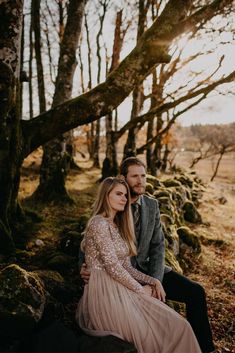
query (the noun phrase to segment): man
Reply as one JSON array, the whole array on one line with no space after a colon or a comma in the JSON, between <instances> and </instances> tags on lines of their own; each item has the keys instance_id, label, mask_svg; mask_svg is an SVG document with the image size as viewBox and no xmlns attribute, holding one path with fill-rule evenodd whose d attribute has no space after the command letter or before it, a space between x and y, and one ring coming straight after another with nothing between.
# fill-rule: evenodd
<instances>
[{"instance_id":1,"label":"man","mask_svg":"<svg viewBox=\"0 0 235 353\"><path fill-rule=\"evenodd\" d=\"M203 353L212 352L214 348L211 331L208 319L205 292L201 285L177 273L167 266L165 266L165 242L160 221L160 213L157 200L144 195L146 183L146 169L144 163L135 157L131 157L124 160L120 167L120 174L124 176L129 186L131 194L132 206L137 244L137 256L131 260L134 267L143 272L158 279L159 281L158 289L153 295L164 302L166 293L166 299L186 303L187 318L191 325L197 338ZM89 279L89 272L82 266L81 275L84 280Z\"/></svg>"}]
</instances>

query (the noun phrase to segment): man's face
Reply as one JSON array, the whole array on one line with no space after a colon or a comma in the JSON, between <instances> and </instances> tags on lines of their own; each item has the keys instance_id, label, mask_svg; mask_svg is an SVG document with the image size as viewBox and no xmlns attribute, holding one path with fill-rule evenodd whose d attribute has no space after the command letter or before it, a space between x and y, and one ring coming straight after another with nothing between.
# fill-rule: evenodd
<instances>
[{"instance_id":1,"label":"man's face","mask_svg":"<svg viewBox=\"0 0 235 353\"><path fill-rule=\"evenodd\" d=\"M126 180L129 186L130 190L131 196L138 196L142 195L145 191L146 183L146 172L144 167L142 166L137 165L133 165L128 167L128 172L126 178Z\"/></svg>"}]
</instances>

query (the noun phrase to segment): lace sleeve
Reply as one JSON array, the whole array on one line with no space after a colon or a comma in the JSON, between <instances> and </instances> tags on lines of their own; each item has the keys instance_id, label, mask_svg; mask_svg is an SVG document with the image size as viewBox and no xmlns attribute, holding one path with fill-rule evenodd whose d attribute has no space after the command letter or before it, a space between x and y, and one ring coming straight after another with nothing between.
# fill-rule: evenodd
<instances>
[{"instance_id":1,"label":"lace sleeve","mask_svg":"<svg viewBox=\"0 0 235 353\"><path fill-rule=\"evenodd\" d=\"M116 254L116 253L111 236L110 228L109 224L107 220L100 218L102 219L94 219L92 223L91 223L87 232L87 236L92 237L97 252L96 256L98 257L105 270L112 278L133 291L139 293L144 293L143 287L137 282L121 264Z\"/></svg>"},{"instance_id":2,"label":"lace sleeve","mask_svg":"<svg viewBox=\"0 0 235 353\"><path fill-rule=\"evenodd\" d=\"M152 277L145 274L141 272L136 269L131 265L130 258L126 258L123 264L123 266L134 279L143 284L145 284L154 285L156 282L155 278Z\"/></svg>"}]
</instances>

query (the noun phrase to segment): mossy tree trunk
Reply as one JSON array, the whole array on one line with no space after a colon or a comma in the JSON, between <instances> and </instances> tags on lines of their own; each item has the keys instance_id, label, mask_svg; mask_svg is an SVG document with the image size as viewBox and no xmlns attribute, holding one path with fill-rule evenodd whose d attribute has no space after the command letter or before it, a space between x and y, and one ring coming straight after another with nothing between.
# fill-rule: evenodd
<instances>
[{"instance_id":1,"label":"mossy tree trunk","mask_svg":"<svg viewBox=\"0 0 235 353\"><path fill-rule=\"evenodd\" d=\"M138 85L137 85L133 91L132 107L130 120L132 120L138 116L139 115L143 105L144 100L143 91L143 85L142 83ZM138 4L139 10L138 17L137 40L137 45L139 41L144 32L145 28L146 18L149 6L150 6L150 1L145 4L145 0L139 0ZM136 134L137 130L136 127L133 127L129 129L126 143L124 147L123 155L123 159L136 155Z\"/></svg>"},{"instance_id":2,"label":"mossy tree trunk","mask_svg":"<svg viewBox=\"0 0 235 353\"><path fill-rule=\"evenodd\" d=\"M115 122L113 122L113 114L111 113L106 116L106 156L103 162L102 169L102 175L101 180L102 180L109 176L116 176L118 173L117 150L116 128L117 122L117 116ZM117 67L119 63L121 50L124 38L121 32L122 20L122 10L117 12L115 29L113 46L112 63L111 61L110 73Z\"/></svg>"},{"instance_id":3,"label":"mossy tree trunk","mask_svg":"<svg viewBox=\"0 0 235 353\"><path fill-rule=\"evenodd\" d=\"M112 112L153 69L156 63L169 62L170 58L166 51L166 47L180 34L196 26L202 19L205 13L208 19L214 16L216 11L226 4L223 0L215 2L196 12L192 18L184 18L188 12L191 1L170 0L160 16L144 34L138 44L132 51L108 77L105 82L99 85L85 94L54 107L31 120L20 120L17 107L17 87L19 82L20 48L20 37L22 21L22 1L4 2L0 4L0 15L1 19L0 32L0 107L1 114L0 119L0 243L0 253L10 253L14 248L14 243L11 232L15 216L18 212L17 194L19 185L20 167L24 158L37 148L54 138L76 127L95 121Z\"/></svg>"},{"instance_id":4,"label":"mossy tree trunk","mask_svg":"<svg viewBox=\"0 0 235 353\"><path fill-rule=\"evenodd\" d=\"M34 196L42 200L47 201L70 200L70 198L65 187L65 179L70 165L70 161L72 157L71 151L73 148L71 144L71 136L69 135L66 137L61 134L54 139L43 146L43 157L40 172L40 182ZM82 23L85 7L87 0L70 0L69 2L67 22L62 39L60 47L60 54L58 66L58 71L56 81L52 107L54 107L70 99L72 91L74 73L77 65L76 56L76 52L81 31ZM66 121L67 117L65 113L64 118Z\"/></svg>"},{"instance_id":5,"label":"mossy tree trunk","mask_svg":"<svg viewBox=\"0 0 235 353\"><path fill-rule=\"evenodd\" d=\"M18 214L18 209L17 197L19 185L20 169L22 162L22 145L23 141L20 126L20 49L23 18L23 1L10 1L6 2L2 2L0 6L1 29L0 42L0 109L1 113L0 120L0 210L0 253L13 253L15 247L12 235L12 224Z\"/></svg>"}]
</instances>

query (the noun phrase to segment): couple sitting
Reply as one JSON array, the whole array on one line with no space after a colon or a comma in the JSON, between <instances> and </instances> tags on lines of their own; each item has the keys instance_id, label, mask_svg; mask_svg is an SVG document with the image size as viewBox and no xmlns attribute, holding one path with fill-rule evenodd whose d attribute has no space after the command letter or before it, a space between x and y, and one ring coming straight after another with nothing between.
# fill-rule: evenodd
<instances>
[{"instance_id":1,"label":"couple sitting","mask_svg":"<svg viewBox=\"0 0 235 353\"><path fill-rule=\"evenodd\" d=\"M76 314L76 319L79 325L86 333L97 336L114 335L132 343L136 346L138 353L191 353L210 352L214 350L210 326L208 321L206 300L203 288L198 284L175 272L170 268L164 265L164 237L160 222L160 214L157 201L144 195L146 179L146 171L145 166L138 158L132 157L123 161L120 170L122 177L104 179L101 185L98 196L93 209L93 215L87 225L82 246L85 256L85 263L82 267L81 274L86 283L83 296L79 302ZM186 303L187 316L186 320L165 304L165 298Z\"/></svg>"}]
</instances>

